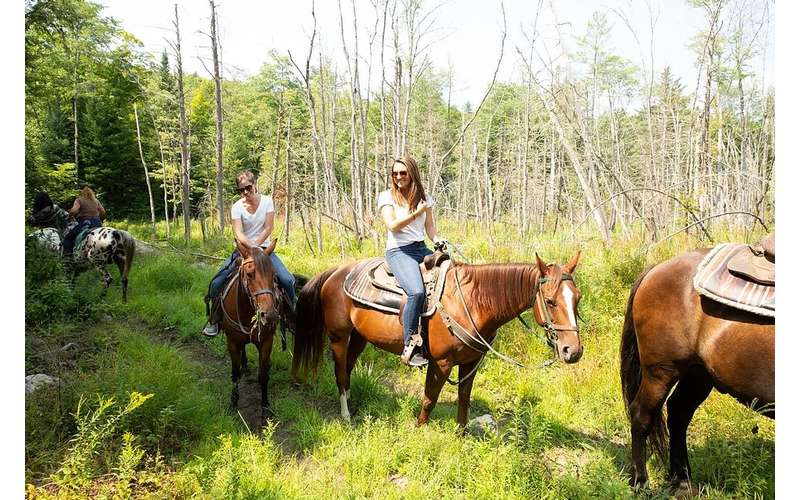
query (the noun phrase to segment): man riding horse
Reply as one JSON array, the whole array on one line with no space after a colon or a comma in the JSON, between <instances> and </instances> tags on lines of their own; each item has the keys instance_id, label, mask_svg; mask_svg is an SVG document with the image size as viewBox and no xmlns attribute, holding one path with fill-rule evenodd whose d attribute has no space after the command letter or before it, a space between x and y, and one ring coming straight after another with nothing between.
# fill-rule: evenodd
<instances>
[{"instance_id":1,"label":"man riding horse","mask_svg":"<svg viewBox=\"0 0 800 500\"><path fill-rule=\"evenodd\" d=\"M270 246L275 214L273 201L271 196L259 193L254 174L248 170L237 173L236 180L237 191L243 196L231 207L232 226L236 240L246 246L266 248ZM208 336L216 336L219 331L220 316L219 295L224 285L236 272L241 255L237 247L223 264L210 283L208 293L205 299L207 305L208 321L202 332ZM293 314L295 299L295 278L288 270L277 255L272 251L270 258L280 286L288 300L290 329L294 322Z\"/></svg>"}]
</instances>

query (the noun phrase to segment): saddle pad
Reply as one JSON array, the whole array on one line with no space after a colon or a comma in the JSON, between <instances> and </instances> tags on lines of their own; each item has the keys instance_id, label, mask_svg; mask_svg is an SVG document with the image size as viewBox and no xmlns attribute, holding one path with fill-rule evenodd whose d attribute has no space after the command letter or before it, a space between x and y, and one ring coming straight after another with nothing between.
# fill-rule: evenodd
<instances>
[{"instance_id":1,"label":"saddle pad","mask_svg":"<svg viewBox=\"0 0 800 500\"><path fill-rule=\"evenodd\" d=\"M702 295L716 301L741 310L768 317L775 317L775 287L762 285L743 279L732 274L728 270L728 263L735 254L748 245L740 244L720 244L713 248L706 256L700 264L694 277L693 284L696 291Z\"/></svg>"},{"instance_id":2,"label":"saddle pad","mask_svg":"<svg viewBox=\"0 0 800 500\"><path fill-rule=\"evenodd\" d=\"M384 260L381 256L357 262L345 278L343 288L346 295L358 303L389 313L398 314L405 295L401 288L397 287L395 292L384 288L380 288L375 285L373 276L380 267ZM422 313L422 317L428 317L436 313L435 304L442 292L444 280L432 279L425 283L428 309ZM449 265L444 265L440 268L446 272ZM442 284L438 287L437 282Z\"/></svg>"},{"instance_id":3,"label":"saddle pad","mask_svg":"<svg viewBox=\"0 0 800 500\"><path fill-rule=\"evenodd\" d=\"M79 232L75 239L73 247L73 249L79 249L83 243L86 237L93 228L87 227Z\"/></svg>"}]
</instances>

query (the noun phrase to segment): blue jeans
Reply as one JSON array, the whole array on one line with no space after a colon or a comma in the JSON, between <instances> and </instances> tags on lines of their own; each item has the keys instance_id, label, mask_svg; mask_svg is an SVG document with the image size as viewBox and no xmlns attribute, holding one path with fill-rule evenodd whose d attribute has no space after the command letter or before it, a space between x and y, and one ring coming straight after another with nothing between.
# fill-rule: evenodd
<instances>
[{"instance_id":1,"label":"blue jeans","mask_svg":"<svg viewBox=\"0 0 800 500\"><path fill-rule=\"evenodd\" d=\"M210 298L214 299L218 296L224 284L237 270L236 259L241 256L237 248L232 253L230 257L225 261L215 276L211 281L208 294ZM295 278L288 270L276 254L272 253L270 257L279 285L289 300L291 306L294 307L295 299Z\"/></svg>"},{"instance_id":2,"label":"blue jeans","mask_svg":"<svg viewBox=\"0 0 800 500\"><path fill-rule=\"evenodd\" d=\"M75 241L80 232L88 228L95 228L101 226L101 221L99 217L82 218L75 227L64 236L63 247L64 253L72 253Z\"/></svg>"},{"instance_id":3,"label":"blue jeans","mask_svg":"<svg viewBox=\"0 0 800 500\"><path fill-rule=\"evenodd\" d=\"M423 243L422 241L387 250L385 258L400 286L405 292L407 296L407 302L402 314L404 344L408 343L410 338L416 331L425 301L425 288L419 266L425 256L434 253Z\"/></svg>"}]
</instances>

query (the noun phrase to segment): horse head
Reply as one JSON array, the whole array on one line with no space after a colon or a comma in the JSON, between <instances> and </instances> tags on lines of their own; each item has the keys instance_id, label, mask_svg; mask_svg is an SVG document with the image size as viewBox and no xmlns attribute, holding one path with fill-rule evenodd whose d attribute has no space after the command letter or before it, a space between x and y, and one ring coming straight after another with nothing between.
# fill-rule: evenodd
<instances>
[{"instance_id":1,"label":"horse head","mask_svg":"<svg viewBox=\"0 0 800 500\"><path fill-rule=\"evenodd\" d=\"M275 287L276 274L269 255L275 250L276 243L274 240L268 248L251 247L237 243L241 258L239 269L239 275L242 285L247 292L255 313L257 327L275 325L278 319L278 300Z\"/></svg>"},{"instance_id":2,"label":"horse head","mask_svg":"<svg viewBox=\"0 0 800 500\"><path fill-rule=\"evenodd\" d=\"M579 334L577 306L582 294L574 282L573 274L580 257L579 250L563 268L557 264L546 264L536 253L536 264L538 271L536 293L532 302L532 311L537 323L546 330L548 342L556 351L560 359L567 363L575 363L581 358L583 350Z\"/></svg>"}]
</instances>

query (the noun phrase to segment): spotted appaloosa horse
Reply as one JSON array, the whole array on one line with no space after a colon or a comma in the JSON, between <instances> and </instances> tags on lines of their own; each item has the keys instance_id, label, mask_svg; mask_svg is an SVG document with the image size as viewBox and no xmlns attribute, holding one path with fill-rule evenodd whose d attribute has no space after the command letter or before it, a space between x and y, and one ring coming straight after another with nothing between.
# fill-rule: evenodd
<instances>
[{"instance_id":1,"label":"spotted appaloosa horse","mask_svg":"<svg viewBox=\"0 0 800 500\"><path fill-rule=\"evenodd\" d=\"M70 265L73 277L79 272L93 266L101 273L104 283L104 289L107 290L113 280L106 269L106 264L115 263L120 271L123 301L127 301L127 294L128 276L135 252L135 239L126 231L109 227L100 227L90 230L74 248ZM56 205L52 205L35 211L28 220L28 224L44 228L29 234L28 238L38 242L43 247L60 254L62 249L63 237L75 224L73 220L64 228L64 232L60 233L54 226L53 212L65 212Z\"/></svg>"}]
</instances>

